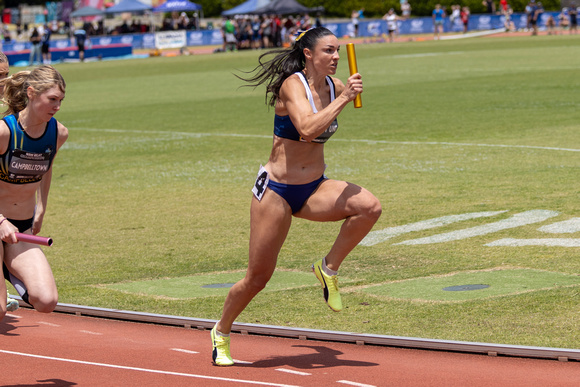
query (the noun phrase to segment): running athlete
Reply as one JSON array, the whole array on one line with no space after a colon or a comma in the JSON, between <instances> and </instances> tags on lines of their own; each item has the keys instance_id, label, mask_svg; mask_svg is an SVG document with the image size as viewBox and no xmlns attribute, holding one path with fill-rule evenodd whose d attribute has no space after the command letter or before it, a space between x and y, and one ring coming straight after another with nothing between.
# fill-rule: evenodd
<instances>
[{"instance_id":1,"label":"running athlete","mask_svg":"<svg viewBox=\"0 0 580 387\"><path fill-rule=\"evenodd\" d=\"M273 144L269 160L260 170L252 191L249 263L245 277L231 288L225 301L222 316L211 331L213 350L212 358L215 365L226 366L234 364L229 349L231 328L234 321L254 297L264 288L274 272L278 255L289 231L292 216L319 222L343 221L339 234L327 255L313 264L311 268L322 285L326 302L333 311L342 311L342 303L338 287L338 269L347 255L369 232L381 214L381 206L377 198L365 189L354 184L325 177L324 144L338 129L337 116L363 89L361 75L357 73L349 77L346 85L334 76L339 60L339 41L326 27L316 27L300 34L291 49L275 49L261 56L254 75L245 80L252 86L267 85L266 99L270 93L269 105L275 108ZM275 55L273 59L263 62L266 55Z\"/></svg>"},{"instance_id":2,"label":"running athlete","mask_svg":"<svg viewBox=\"0 0 580 387\"><path fill-rule=\"evenodd\" d=\"M37 311L47 313L52 312L57 304L58 294L54 278L49 264L43 252L37 245L18 241L15 232L36 234L40 231L45 213L51 181L53 160L58 150L64 143L69 135L67 129L53 117L59 110L65 95L65 82L61 75L51 66L41 66L30 71L21 71L1 81L0 85L4 87L3 99L7 109L0 124L0 237L2 244L0 251L0 260L5 278L9 280L25 302L33 306ZM6 310L6 281L0 281L0 320L4 317Z\"/></svg>"}]
</instances>

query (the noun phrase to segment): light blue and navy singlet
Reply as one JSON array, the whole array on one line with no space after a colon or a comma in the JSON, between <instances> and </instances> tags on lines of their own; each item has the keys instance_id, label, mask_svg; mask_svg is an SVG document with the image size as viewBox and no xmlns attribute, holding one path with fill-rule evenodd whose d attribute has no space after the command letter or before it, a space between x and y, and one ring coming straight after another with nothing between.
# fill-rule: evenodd
<instances>
[{"instance_id":1,"label":"light blue and navy singlet","mask_svg":"<svg viewBox=\"0 0 580 387\"><path fill-rule=\"evenodd\" d=\"M289 115L283 116L275 115L274 126L274 134L279 137L297 141L305 141L300 135L291 120ZM318 143L324 143L338 130L338 124L336 118L327 129L325 132L311 142ZM310 88L306 79L302 72L296 72L303 84L305 88L309 101L314 113L318 112L314 104L313 97ZM330 101L332 102L335 98L335 86L331 77L327 76L326 79L330 89Z\"/></svg>"},{"instance_id":2,"label":"light blue and navy singlet","mask_svg":"<svg viewBox=\"0 0 580 387\"><path fill-rule=\"evenodd\" d=\"M12 184L23 184L34 183L40 181L45 173L47 173L51 166L57 150L57 140L58 136L57 123L56 119L52 118L49 121L43 134L38 138L32 138L21 127L16 116L10 115L3 119L10 131L10 136L9 145L5 153L0 156L0 180Z\"/></svg>"}]
</instances>

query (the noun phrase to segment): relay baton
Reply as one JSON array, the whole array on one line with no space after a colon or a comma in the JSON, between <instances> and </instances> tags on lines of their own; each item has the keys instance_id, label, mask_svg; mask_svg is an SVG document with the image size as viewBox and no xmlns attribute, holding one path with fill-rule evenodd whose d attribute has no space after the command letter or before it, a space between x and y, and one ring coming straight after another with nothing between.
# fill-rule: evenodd
<instances>
[{"instance_id":1,"label":"relay baton","mask_svg":"<svg viewBox=\"0 0 580 387\"><path fill-rule=\"evenodd\" d=\"M16 236L18 241L26 242L36 244L47 246L52 246L53 242L52 238L33 235L21 233L15 233Z\"/></svg>"},{"instance_id":2,"label":"relay baton","mask_svg":"<svg viewBox=\"0 0 580 387\"><path fill-rule=\"evenodd\" d=\"M356 57L355 48L353 43L347 43L346 45L348 62L349 64L350 75L352 75L358 72ZM362 101L360 93L356 96L356 97L354 101L354 107L357 108L361 108L362 106Z\"/></svg>"}]
</instances>

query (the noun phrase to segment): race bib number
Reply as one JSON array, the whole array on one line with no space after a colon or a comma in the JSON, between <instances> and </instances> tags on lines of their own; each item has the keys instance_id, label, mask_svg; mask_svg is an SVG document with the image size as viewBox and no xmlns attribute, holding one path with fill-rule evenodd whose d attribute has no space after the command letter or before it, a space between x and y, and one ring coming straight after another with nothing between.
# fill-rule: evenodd
<instances>
[{"instance_id":1,"label":"race bib number","mask_svg":"<svg viewBox=\"0 0 580 387\"><path fill-rule=\"evenodd\" d=\"M255 184L252 190L253 193L256 198L260 201L265 191L269 181L269 174L267 170L262 166L261 165L256 179L256 180Z\"/></svg>"}]
</instances>

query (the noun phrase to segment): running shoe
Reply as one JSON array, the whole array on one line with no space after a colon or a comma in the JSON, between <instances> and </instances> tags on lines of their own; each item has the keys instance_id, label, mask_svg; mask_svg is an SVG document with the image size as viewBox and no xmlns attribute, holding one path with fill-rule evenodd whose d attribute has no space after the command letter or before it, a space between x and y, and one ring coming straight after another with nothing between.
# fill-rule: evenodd
<instances>
[{"instance_id":1,"label":"running shoe","mask_svg":"<svg viewBox=\"0 0 580 387\"><path fill-rule=\"evenodd\" d=\"M18 308L19 310L19 302L16 300L9 297L7 299L7 311L12 312L17 310Z\"/></svg>"},{"instance_id":2,"label":"running shoe","mask_svg":"<svg viewBox=\"0 0 580 387\"><path fill-rule=\"evenodd\" d=\"M215 365L222 366L230 366L234 364L234 362L230 354L230 337L218 336L216 332L216 326L211 330L211 336L213 348L212 359Z\"/></svg>"},{"instance_id":3,"label":"running shoe","mask_svg":"<svg viewBox=\"0 0 580 387\"><path fill-rule=\"evenodd\" d=\"M336 275L330 276L325 273L322 268L323 263L321 259L315 263L311 266L313 271L317 278L321 283L323 288L324 298L327 304L333 311L338 312L343 309L341 298L338 287L338 276Z\"/></svg>"}]
</instances>

